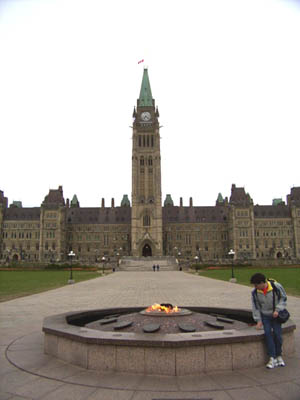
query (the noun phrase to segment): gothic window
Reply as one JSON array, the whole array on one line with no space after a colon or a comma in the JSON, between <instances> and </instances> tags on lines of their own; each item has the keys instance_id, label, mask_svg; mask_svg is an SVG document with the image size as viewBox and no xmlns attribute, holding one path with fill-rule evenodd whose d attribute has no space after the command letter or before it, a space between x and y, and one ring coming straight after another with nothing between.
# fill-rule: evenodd
<instances>
[{"instance_id":1,"label":"gothic window","mask_svg":"<svg viewBox=\"0 0 300 400\"><path fill-rule=\"evenodd\" d=\"M146 144L145 143L145 136L143 136L143 146L144 148Z\"/></svg>"},{"instance_id":2,"label":"gothic window","mask_svg":"<svg viewBox=\"0 0 300 400\"><path fill-rule=\"evenodd\" d=\"M143 155L140 159L140 166L144 166L144 158Z\"/></svg>"},{"instance_id":3,"label":"gothic window","mask_svg":"<svg viewBox=\"0 0 300 400\"><path fill-rule=\"evenodd\" d=\"M154 147L154 137L155 136L151 135L151 147ZM299 211L299 215L300 217L300 213Z\"/></svg>"},{"instance_id":4,"label":"gothic window","mask_svg":"<svg viewBox=\"0 0 300 400\"><path fill-rule=\"evenodd\" d=\"M138 144L140 148L142 146L142 142L141 135L139 135L138 138Z\"/></svg>"},{"instance_id":5,"label":"gothic window","mask_svg":"<svg viewBox=\"0 0 300 400\"><path fill-rule=\"evenodd\" d=\"M147 135L147 147L149 147L149 135Z\"/></svg>"},{"instance_id":6,"label":"gothic window","mask_svg":"<svg viewBox=\"0 0 300 400\"><path fill-rule=\"evenodd\" d=\"M143 218L143 226L150 226L150 217L149 215L145 215Z\"/></svg>"},{"instance_id":7,"label":"gothic window","mask_svg":"<svg viewBox=\"0 0 300 400\"><path fill-rule=\"evenodd\" d=\"M148 160L148 165L151 166L152 166L152 157L150 156Z\"/></svg>"}]
</instances>

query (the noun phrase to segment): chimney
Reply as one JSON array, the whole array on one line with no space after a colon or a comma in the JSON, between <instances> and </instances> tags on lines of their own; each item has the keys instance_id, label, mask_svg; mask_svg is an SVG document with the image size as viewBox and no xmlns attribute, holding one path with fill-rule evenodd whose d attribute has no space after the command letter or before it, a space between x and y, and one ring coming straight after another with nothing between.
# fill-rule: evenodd
<instances>
[{"instance_id":1,"label":"chimney","mask_svg":"<svg viewBox=\"0 0 300 400\"><path fill-rule=\"evenodd\" d=\"M184 206L183 205L183 200L181 196L180 198L180 207Z\"/></svg>"},{"instance_id":2,"label":"chimney","mask_svg":"<svg viewBox=\"0 0 300 400\"><path fill-rule=\"evenodd\" d=\"M114 208L114 198L112 198L111 201L111 207Z\"/></svg>"},{"instance_id":3,"label":"chimney","mask_svg":"<svg viewBox=\"0 0 300 400\"><path fill-rule=\"evenodd\" d=\"M106 199L102 198L101 205L102 208L106 207L105 206L105 200Z\"/></svg>"},{"instance_id":4,"label":"chimney","mask_svg":"<svg viewBox=\"0 0 300 400\"><path fill-rule=\"evenodd\" d=\"M194 198L190 197L189 202L189 206L192 207L193 207L193 199Z\"/></svg>"}]
</instances>

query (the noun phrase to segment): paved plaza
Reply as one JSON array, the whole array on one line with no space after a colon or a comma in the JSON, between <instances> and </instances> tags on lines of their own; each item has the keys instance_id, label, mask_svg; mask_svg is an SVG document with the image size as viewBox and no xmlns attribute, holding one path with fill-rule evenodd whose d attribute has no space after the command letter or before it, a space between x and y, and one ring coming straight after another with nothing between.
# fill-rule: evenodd
<instances>
[{"instance_id":1,"label":"paved plaza","mask_svg":"<svg viewBox=\"0 0 300 400\"><path fill-rule=\"evenodd\" d=\"M92 309L138 306L147 306L154 303L170 303L180 306L210 306L250 308L250 288L242 285L205 278L179 271L165 272L149 272L118 272L102 277L34 295L0 303L1 346L0 383L0 400L23 400L27 399L54 400L145 400L164 399L227 400L272 400L270 399L300 400L300 329L295 330L296 346L295 356L286 359L287 367L268 370L264 367L232 371L223 371L184 377L148 376L133 374L102 373L88 370L68 364L44 354L42 326L44 317L65 312ZM288 308L295 323L300 327L300 298L288 296Z\"/></svg>"}]
</instances>

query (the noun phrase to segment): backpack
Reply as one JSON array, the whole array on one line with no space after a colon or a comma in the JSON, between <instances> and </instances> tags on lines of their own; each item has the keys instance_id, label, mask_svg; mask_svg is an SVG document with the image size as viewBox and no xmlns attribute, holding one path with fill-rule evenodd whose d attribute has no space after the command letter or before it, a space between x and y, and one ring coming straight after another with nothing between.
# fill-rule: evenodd
<instances>
[{"instance_id":1,"label":"backpack","mask_svg":"<svg viewBox=\"0 0 300 400\"><path fill-rule=\"evenodd\" d=\"M272 287L273 291L273 309L275 309L275 294L277 295L279 302L281 297L281 293L280 291L275 284L275 280L270 278L266 280L269 281ZM258 303L257 290L256 288L252 290L252 294L255 307L258 309Z\"/></svg>"}]
</instances>

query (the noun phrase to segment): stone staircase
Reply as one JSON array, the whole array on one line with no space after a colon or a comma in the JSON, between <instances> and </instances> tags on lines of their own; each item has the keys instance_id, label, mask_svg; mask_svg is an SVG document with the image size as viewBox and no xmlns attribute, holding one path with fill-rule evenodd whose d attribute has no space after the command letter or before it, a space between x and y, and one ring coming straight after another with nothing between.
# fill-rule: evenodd
<instances>
[{"instance_id":1,"label":"stone staircase","mask_svg":"<svg viewBox=\"0 0 300 400\"><path fill-rule=\"evenodd\" d=\"M116 271L153 271L153 265L159 265L159 271L175 271L179 270L178 264L176 258L171 256L151 257L131 257L128 256L120 258L119 265Z\"/></svg>"}]
</instances>

